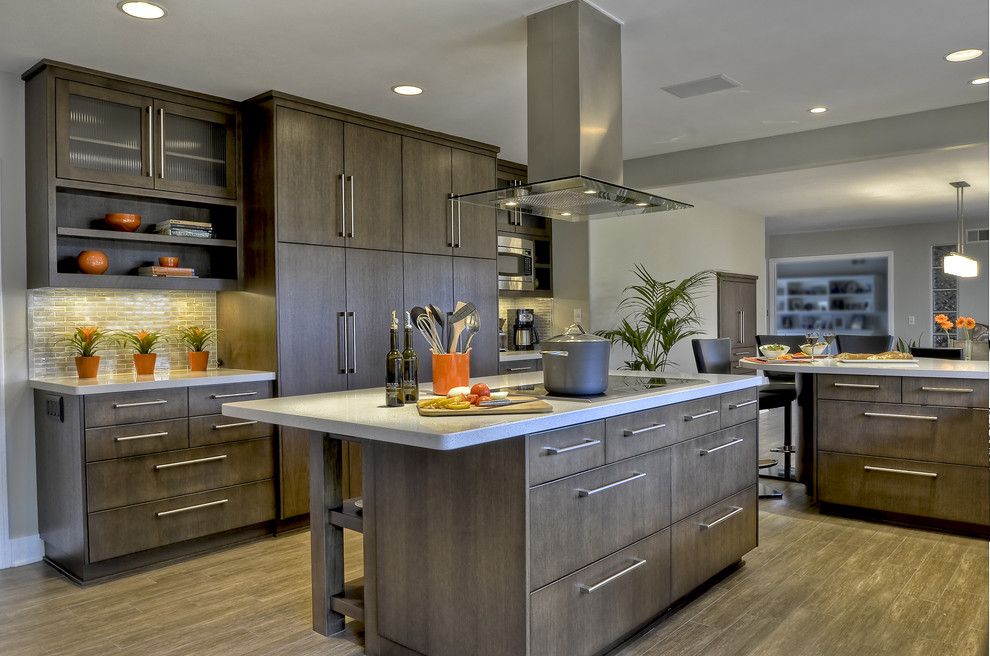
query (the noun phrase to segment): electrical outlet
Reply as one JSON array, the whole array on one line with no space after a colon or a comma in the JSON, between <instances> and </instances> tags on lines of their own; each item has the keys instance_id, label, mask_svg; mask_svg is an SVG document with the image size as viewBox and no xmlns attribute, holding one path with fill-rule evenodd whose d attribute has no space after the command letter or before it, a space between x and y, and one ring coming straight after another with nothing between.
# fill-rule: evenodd
<instances>
[{"instance_id":1,"label":"electrical outlet","mask_svg":"<svg viewBox=\"0 0 990 656\"><path fill-rule=\"evenodd\" d=\"M575 308L573 311L573 323L579 324L582 323L583 318L583 314L581 308Z\"/></svg>"},{"instance_id":2,"label":"electrical outlet","mask_svg":"<svg viewBox=\"0 0 990 656\"><path fill-rule=\"evenodd\" d=\"M62 397L46 397L46 415L57 418L60 422L64 422L64 405Z\"/></svg>"},{"instance_id":3,"label":"electrical outlet","mask_svg":"<svg viewBox=\"0 0 990 656\"><path fill-rule=\"evenodd\" d=\"M912 325L912 326L916 324L916 316L912 315L908 315L908 325Z\"/></svg>"}]
</instances>

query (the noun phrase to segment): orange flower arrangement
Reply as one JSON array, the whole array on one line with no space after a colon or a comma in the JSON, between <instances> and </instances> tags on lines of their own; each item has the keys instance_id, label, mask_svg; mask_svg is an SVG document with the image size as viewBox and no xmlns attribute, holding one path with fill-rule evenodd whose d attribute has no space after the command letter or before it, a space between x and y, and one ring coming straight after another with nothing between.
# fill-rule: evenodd
<instances>
[{"instance_id":1,"label":"orange flower arrangement","mask_svg":"<svg viewBox=\"0 0 990 656\"><path fill-rule=\"evenodd\" d=\"M953 324L947 315L943 314L936 314L934 318L934 323L936 324L944 331L948 334L948 331L953 328Z\"/></svg>"},{"instance_id":2,"label":"orange flower arrangement","mask_svg":"<svg viewBox=\"0 0 990 656\"><path fill-rule=\"evenodd\" d=\"M960 316L953 322L946 314L936 314L934 317L934 323L938 325L948 336L950 330L955 328L961 331L960 337L966 340L971 339L971 331L977 326L974 317Z\"/></svg>"}]
</instances>

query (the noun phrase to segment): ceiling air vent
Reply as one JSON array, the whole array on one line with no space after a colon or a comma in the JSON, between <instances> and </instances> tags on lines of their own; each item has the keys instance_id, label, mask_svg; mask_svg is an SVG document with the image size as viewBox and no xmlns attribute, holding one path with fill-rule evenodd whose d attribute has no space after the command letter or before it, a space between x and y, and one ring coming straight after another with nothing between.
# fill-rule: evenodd
<instances>
[{"instance_id":1,"label":"ceiling air vent","mask_svg":"<svg viewBox=\"0 0 990 656\"><path fill-rule=\"evenodd\" d=\"M967 230L966 239L966 243L973 243L986 242L990 241L990 230L986 229L971 229Z\"/></svg>"},{"instance_id":2,"label":"ceiling air vent","mask_svg":"<svg viewBox=\"0 0 990 656\"><path fill-rule=\"evenodd\" d=\"M739 87L741 84L722 74L714 76L664 87L661 89L681 99L707 94L732 88Z\"/></svg>"}]
</instances>

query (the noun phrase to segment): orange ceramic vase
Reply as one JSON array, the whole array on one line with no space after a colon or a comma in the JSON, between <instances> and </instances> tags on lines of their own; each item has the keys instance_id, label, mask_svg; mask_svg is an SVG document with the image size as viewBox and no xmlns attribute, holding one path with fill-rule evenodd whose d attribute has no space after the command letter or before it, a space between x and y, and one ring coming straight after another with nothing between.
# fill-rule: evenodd
<instances>
[{"instance_id":1,"label":"orange ceramic vase","mask_svg":"<svg viewBox=\"0 0 990 656\"><path fill-rule=\"evenodd\" d=\"M105 215L105 221L108 226L115 230L129 232L134 232L141 226L141 215L130 213L109 213Z\"/></svg>"},{"instance_id":2,"label":"orange ceramic vase","mask_svg":"<svg viewBox=\"0 0 990 656\"><path fill-rule=\"evenodd\" d=\"M95 250L87 250L79 253L77 260L77 265L82 273L95 275L102 274L108 269L109 263L107 255L101 251Z\"/></svg>"},{"instance_id":3,"label":"orange ceramic vase","mask_svg":"<svg viewBox=\"0 0 990 656\"><path fill-rule=\"evenodd\" d=\"M138 375L149 375L154 373L157 356L156 353L139 354L135 353L133 356L136 373Z\"/></svg>"},{"instance_id":4,"label":"orange ceramic vase","mask_svg":"<svg viewBox=\"0 0 990 656\"><path fill-rule=\"evenodd\" d=\"M75 356L75 362L78 378L97 378L101 356Z\"/></svg>"},{"instance_id":5,"label":"orange ceramic vase","mask_svg":"<svg viewBox=\"0 0 990 656\"><path fill-rule=\"evenodd\" d=\"M190 351L187 353L191 372L192 371L206 371L209 360L209 351Z\"/></svg>"}]
</instances>

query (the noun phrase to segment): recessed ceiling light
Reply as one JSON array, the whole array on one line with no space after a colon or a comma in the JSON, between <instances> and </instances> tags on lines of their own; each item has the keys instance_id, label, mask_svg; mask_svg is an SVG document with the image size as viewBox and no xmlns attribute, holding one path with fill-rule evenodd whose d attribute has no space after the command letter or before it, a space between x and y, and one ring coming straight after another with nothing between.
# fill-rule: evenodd
<instances>
[{"instance_id":1,"label":"recessed ceiling light","mask_svg":"<svg viewBox=\"0 0 990 656\"><path fill-rule=\"evenodd\" d=\"M561 215L563 217L571 216L572 214L569 212L562 212Z\"/></svg>"},{"instance_id":2,"label":"recessed ceiling light","mask_svg":"<svg viewBox=\"0 0 990 656\"><path fill-rule=\"evenodd\" d=\"M518 205L518 203L514 201L509 201L504 204L509 207L513 207Z\"/></svg>"},{"instance_id":3,"label":"recessed ceiling light","mask_svg":"<svg viewBox=\"0 0 990 656\"><path fill-rule=\"evenodd\" d=\"M648 203L644 202L640 202L635 204L639 207L644 207L648 206Z\"/></svg>"},{"instance_id":4,"label":"recessed ceiling light","mask_svg":"<svg viewBox=\"0 0 990 656\"><path fill-rule=\"evenodd\" d=\"M829 108L822 106L817 106L808 109L807 112L814 114L819 114L827 112Z\"/></svg>"},{"instance_id":5,"label":"recessed ceiling light","mask_svg":"<svg viewBox=\"0 0 990 656\"><path fill-rule=\"evenodd\" d=\"M590 189L586 190L585 189L583 193L588 194L594 194L598 193L594 190Z\"/></svg>"},{"instance_id":6,"label":"recessed ceiling light","mask_svg":"<svg viewBox=\"0 0 990 656\"><path fill-rule=\"evenodd\" d=\"M945 60L952 62L959 62L968 61L980 57L983 53L982 49L970 48L952 52L945 55Z\"/></svg>"},{"instance_id":7,"label":"recessed ceiling light","mask_svg":"<svg viewBox=\"0 0 990 656\"><path fill-rule=\"evenodd\" d=\"M984 85L990 82L990 77L980 77L970 81L970 85Z\"/></svg>"},{"instance_id":8,"label":"recessed ceiling light","mask_svg":"<svg viewBox=\"0 0 990 656\"><path fill-rule=\"evenodd\" d=\"M126 0L121 2L117 5L119 9L128 15L136 18L150 20L159 19L165 16L166 12L162 6L151 2L143 1L134 1Z\"/></svg>"},{"instance_id":9,"label":"recessed ceiling light","mask_svg":"<svg viewBox=\"0 0 990 656\"><path fill-rule=\"evenodd\" d=\"M411 96L419 95L423 93L423 89L417 86L411 85L398 85L391 88L398 95Z\"/></svg>"}]
</instances>

